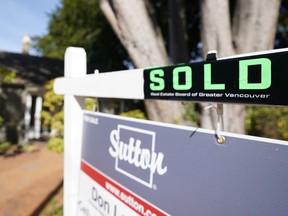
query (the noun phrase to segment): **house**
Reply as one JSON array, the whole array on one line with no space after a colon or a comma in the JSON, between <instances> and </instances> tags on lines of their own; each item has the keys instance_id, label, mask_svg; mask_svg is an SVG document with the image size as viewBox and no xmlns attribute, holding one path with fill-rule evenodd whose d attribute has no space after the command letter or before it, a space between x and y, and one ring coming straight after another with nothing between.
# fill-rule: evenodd
<instances>
[{"instance_id":1,"label":"house","mask_svg":"<svg viewBox=\"0 0 288 216\"><path fill-rule=\"evenodd\" d=\"M4 138L13 143L24 144L33 139L40 139L42 131L41 124L42 97L44 93L44 84L48 81L64 75L64 60L42 57L28 55L27 52L23 54L6 52L0 52L0 71L2 67L16 72L16 81L12 84L3 84L0 88L0 115L4 120L5 124L0 127L0 143ZM87 67L87 73L93 73L96 68L102 70L104 68L97 65L89 64Z\"/></svg>"},{"instance_id":2,"label":"house","mask_svg":"<svg viewBox=\"0 0 288 216\"><path fill-rule=\"evenodd\" d=\"M16 81L12 84L6 84L0 85L0 115L4 120L5 124L1 126L0 122L0 144L5 138L12 143L22 144L20 145L26 144L30 139L40 139L42 134L41 121L41 117L44 89L44 84L48 81L64 75L64 61L62 60L43 57L33 56L26 54L4 52L0 52L0 74L2 67L16 72ZM102 99L98 101L101 105L99 111L117 114L132 109L136 109L138 106L137 101ZM87 64L87 73L94 73L95 68L101 71L107 71L105 67L93 64Z\"/></svg>"},{"instance_id":3,"label":"house","mask_svg":"<svg viewBox=\"0 0 288 216\"><path fill-rule=\"evenodd\" d=\"M42 99L44 91L43 87L44 83L57 77L63 76L64 68L64 61L56 59L33 56L27 54L23 54L4 52L0 52L0 69L3 68L16 72L16 81L12 84L2 84L0 92L0 115L4 120L5 123L0 130L0 143L1 141L1 137L6 139L12 143L24 144L28 142L29 139L39 139L41 134L41 121Z\"/></svg>"}]
</instances>

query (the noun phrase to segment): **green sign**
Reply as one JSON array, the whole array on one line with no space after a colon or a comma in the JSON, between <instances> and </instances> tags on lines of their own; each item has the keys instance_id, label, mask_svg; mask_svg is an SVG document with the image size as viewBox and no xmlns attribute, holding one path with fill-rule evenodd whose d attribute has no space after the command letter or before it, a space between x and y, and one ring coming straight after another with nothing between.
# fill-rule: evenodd
<instances>
[{"instance_id":1,"label":"green sign","mask_svg":"<svg viewBox=\"0 0 288 216\"><path fill-rule=\"evenodd\" d=\"M262 54L257 54L220 60L198 62L185 65L177 65L165 67L153 68L144 70L144 87L145 99L187 100L192 101L201 101L227 103L261 104L272 105L288 105L287 82L288 84L288 49L283 49L278 51L273 51Z\"/></svg>"}]
</instances>

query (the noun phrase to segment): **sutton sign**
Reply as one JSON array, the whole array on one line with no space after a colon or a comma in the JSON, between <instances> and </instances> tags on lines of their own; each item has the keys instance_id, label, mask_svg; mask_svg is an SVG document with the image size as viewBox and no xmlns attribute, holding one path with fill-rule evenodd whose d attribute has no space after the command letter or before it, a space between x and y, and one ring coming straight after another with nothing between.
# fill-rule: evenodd
<instances>
[{"instance_id":1,"label":"sutton sign","mask_svg":"<svg viewBox=\"0 0 288 216\"><path fill-rule=\"evenodd\" d=\"M288 176L288 144L284 141L275 140L225 133L226 140L225 145L219 145L215 139L214 131L134 119L98 113L84 112L82 154L78 206L78 215L132 216L136 215L149 216L175 215L179 216L196 215L206 216L215 215L231 215L236 216L251 215L255 216L288 215L288 186L287 182Z\"/></svg>"},{"instance_id":2,"label":"sutton sign","mask_svg":"<svg viewBox=\"0 0 288 216\"><path fill-rule=\"evenodd\" d=\"M144 89L145 99L187 100L196 101L205 101L227 103L261 104L272 105L288 105L287 85L288 81L288 51L287 49L267 52L263 54L256 54L219 60L198 62L185 65L177 65L165 67L153 68L144 70Z\"/></svg>"}]
</instances>

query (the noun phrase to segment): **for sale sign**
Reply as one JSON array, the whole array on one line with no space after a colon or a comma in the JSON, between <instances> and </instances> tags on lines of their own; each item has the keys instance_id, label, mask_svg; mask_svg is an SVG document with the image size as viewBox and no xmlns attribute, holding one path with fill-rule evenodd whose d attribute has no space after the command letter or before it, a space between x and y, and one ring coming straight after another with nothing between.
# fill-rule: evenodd
<instances>
[{"instance_id":1,"label":"for sale sign","mask_svg":"<svg viewBox=\"0 0 288 216\"><path fill-rule=\"evenodd\" d=\"M146 99L184 100L229 103L259 104L274 105L288 105L287 83L288 83L288 49L281 49L267 52L260 54L256 53L243 56L219 60L198 62L185 65L177 65L165 67L153 68L144 70L144 93Z\"/></svg>"},{"instance_id":2,"label":"for sale sign","mask_svg":"<svg viewBox=\"0 0 288 216\"><path fill-rule=\"evenodd\" d=\"M236 216L251 215L255 216L288 215L288 146L287 142L232 134L225 134L226 141L224 145L218 144L212 131L188 127L132 119L97 113L84 112L84 121L82 154L78 208L78 215L115 216L131 216L135 215L152 216L173 215L181 216L194 215L209 216L213 215Z\"/></svg>"}]
</instances>

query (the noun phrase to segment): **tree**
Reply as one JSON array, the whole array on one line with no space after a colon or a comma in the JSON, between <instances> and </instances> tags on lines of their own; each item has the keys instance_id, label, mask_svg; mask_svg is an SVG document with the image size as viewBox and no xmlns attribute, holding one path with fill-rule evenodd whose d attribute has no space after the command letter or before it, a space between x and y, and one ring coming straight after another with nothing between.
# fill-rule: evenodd
<instances>
[{"instance_id":1,"label":"tree","mask_svg":"<svg viewBox=\"0 0 288 216\"><path fill-rule=\"evenodd\" d=\"M155 21L155 19L152 19L153 13L152 6L146 1L112 0L114 1L102 0L101 3L101 7L107 18L121 42L126 49L132 61L136 67L142 68L150 66L159 66L168 64L168 60L163 38L159 27ZM149 119L157 121L174 123L178 120L182 118L183 107L180 102L162 101L145 101L146 109Z\"/></svg>"},{"instance_id":2,"label":"tree","mask_svg":"<svg viewBox=\"0 0 288 216\"><path fill-rule=\"evenodd\" d=\"M204 59L208 50L218 50L218 57L261 50L272 49L273 45L279 8L280 0L217 0L211 1L205 0L201 1L193 0L145 0L141 1L115 0L85 0L80 2L75 0L62 0L62 6L50 15L49 34L36 40L37 47L45 55L54 55L56 51L64 53L66 46L83 46L87 51L89 60L97 61L109 66L109 69L116 70L123 66L123 62L132 62L135 67L159 66L174 63L187 62L199 57L201 53ZM145 101L146 109L149 119L167 122L181 123L186 115L183 105L179 102L161 101ZM245 106L231 105L224 105L225 131L244 133ZM201 107L201 126L207 128L214 128L215 110L202 110L208 105L204 103ZM122 45L120 45L115 36L111 36L111 29L115 32ZM109 22L110 28L100 12L100 7Z\"/></svg>"},{"instance_id":3,"label":"tree","mask_svg":"<svg viewBox=\"0 0 288 216\"><path fill-rule=\"evenodd\" d=\"M268 49L272 49L275 35L280 0L265 1L259 0L245 0L231 1L234 5L229 5L229 0L218 0L212 1L204 0L200 1L201 15L201 39L203 46L203 52L204 56L209 50L217 50L220 57L236 54ZM167 58L167 54L162 49L163 45L158 45L162 40L159 34L158 26L153 23L151 14L144 3L145 1L137 2L113 0L101 0L102 4L110 5L110 14L102 6L102 9L111 23L113 23L114 29L124 46L127 50L132 60L137 67L141 67L149 65L166 64L164 60L159 62L155 59L163 59ZM224 105L224 122L226 126L225 130L235 132L244 133L245 107L237 105ZM171 13L170 16L170 29L175 29L175 23L181 24L180 19L183 10L176 11L175 8L181 8L181 1L177 0L169 0ZM215 116L211 114L213 110L208 110L208 112L202 111L201 126L207 128L214 128L214 124ZM167 120L167 114L163 104L157 104L160 102L146 103L148 110L158 109L157 115L164 112ZM177 115L173 115L173 103L166 102L170 109L170 120L175 119ZM152 61L143 59L143 52L147 56L151 57ZM174 112L177 113L177 110L181 109L179 105L174 106ZM172 53L176 48L170 44L172 48ZM185 30L180 33L185 35ZM202 108L208 105L204 103ZM172 43L176 42L171 38ZM186 40L183 36L181 40Z\"/></svg>"},{"instance_id":4,"label":"tree","mask_svg":"<svg viewBox=\"0 0 288 216\"><path fill-rule=\"evenodd\" d=\"M183 0L169 0L169 15L170 13L169 20L169 43L170 49L169 47L170 53L169 51L171 61L174 63L184 62L188 62L189 61L188 50L188 37L186 29L186 16L184 2Z\"/></svg>"},{"instance_id":5,"label":"tree","mask_svg":"<svg viewBox=\"0 0 288 216\"><path fill-rule=\"evenodd\" d=\"M99 7L99 0L83 0L79 1L75 0L61 0L61 4L53 13L49 14L50 17L48 29L48 35L33 37L33 43L34 47L39 54L48 57L63 59L65 51L68 46L76 46L85 48L87 55L87 60L92 63L96 61L98 65L103 65L108 70L118 70L125 69L124 60L128 58L126 51L124 49L108 24Z\"/></svg>"},{"instance_id":6,"label":"tree","mask_svg":"<svg viewBox=\"0 0 288 216\"><path fill-rule=\"evenodd\" d=\"M220 57L237 54L263 50L272 49L274 44L278 16L280 4L280 0L237 0L232 12L232 17L230 14L229 0L218 0L212 1L205 0L200 1L201 7L201 16L202 26L201 37L203 45L203 54L210 50L217 50ZM225 131L244 133L244 123L246 114L244 105L224 105L224 125L226 125ZM207 112L203 112L202 119L202 127L211 128L211 119L216 119Z\"/></svg>"}]
</instances>

